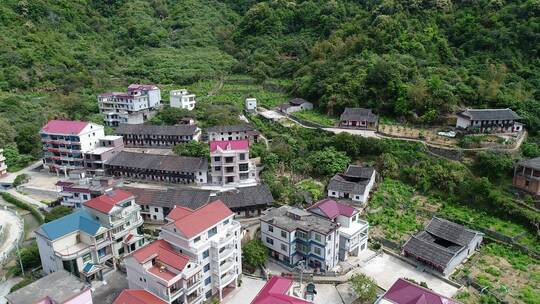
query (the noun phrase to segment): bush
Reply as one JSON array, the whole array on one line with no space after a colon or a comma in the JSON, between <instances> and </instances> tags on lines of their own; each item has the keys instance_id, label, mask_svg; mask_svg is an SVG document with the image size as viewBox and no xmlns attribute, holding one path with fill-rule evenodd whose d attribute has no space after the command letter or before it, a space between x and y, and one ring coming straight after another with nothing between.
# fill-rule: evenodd
<instances>
[{"instance_id":1,"label":"bush","mask_svg":"<svg viewBox=\"0 0 540 304\"><path fill-rule=\"evenodd\" d=\"M65 216L72 213L73 210L71 208L64 206L58 206L56 207L55 207L46 214L44 219L45 223L50 222Z\"/></svg>"},{"instance_id":2,"label":"bush","mask_svg":"<svg viewBox=\"0 0 540 304\"><path fill-rule=\"evenodd\" d=\"M268 258L268 248L263 244L261 240L257 239L248 241L242 248L243 254L243 258L245 263L253 267L257 267L265 265Z\"/></svg>"},{"instance_id":3,"label":"bush","mask_svg":"<svg viewBox=\"0 0 540 304\"><path fill-rule=\"evenodd\" d=\"M26 247L20 249L20 258L22 262L25 273L27 273L36 268L41 266L41 262L37 242L33 241L30 246ZM17 259L17 264L11 268L11 274L18 275L22 274L20 267L19 261Z\"/></svg>"},{"instance_id":4,"label":"bush","mask_svg":"<svg viewBox=\"0 0 540 304\"><path fill-rule=\"evenodd\" d=\"M20 185L28 182L29 180L29 176L26 174L20 174L16 176L12 185L14 186L12 187L16 187Z\"/></svg>"},{"instance_id":5,"label":"bush","mask_svg":"<svg viewBox=\"0 0 540 304\"><path fill-rule=\"evenodd\" d=\"M182 156L195 157L200 157L209 159L210 155L208 143L199 142L195 141L189 141L189 142L176 145L173 148L173 152L178 155Z\"/></svg>"},{"instance_id":6,"label":"bush","mask_svg":"<svg viewBox=\"0 0 540 304\"><path fill-rule=\"evenodd\" d=\"M4 200L22 209L29 211L36 220L41 224L45 221L42 214L36 209L32 206L28 204L17 199L10 194L6 192L2 192L1 195Z\"/></svg>"},{"instance_id":7,"label":"bush","mask_svg":"<svg viewBox=\"0 0 540 304\"><path fill-rule=\"evenodd\" d=\"M362 273L358 274L354 274L350 280L352 287L358 297L359 303L372 303L376 299L378 288L376 284L373 279Z\"/></svg>"}]
</instances>

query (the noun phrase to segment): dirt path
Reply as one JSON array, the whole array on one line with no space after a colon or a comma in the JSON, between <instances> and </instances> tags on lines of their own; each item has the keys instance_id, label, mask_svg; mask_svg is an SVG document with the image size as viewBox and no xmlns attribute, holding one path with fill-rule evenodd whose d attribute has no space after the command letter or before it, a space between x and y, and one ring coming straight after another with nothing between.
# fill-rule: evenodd
<instances>
[{"instance_id":1,"label":"dirt path","mask_svg":"<svg viewBox=\"0 0 540 304\"><path fill-rule=\"evenodd\" d=\"M211 96L216 95L223 86L224 84L224 78L222 77L221 76L217 84L209 91L207 95L208 97Z\"/></svg>"}]
</instances>

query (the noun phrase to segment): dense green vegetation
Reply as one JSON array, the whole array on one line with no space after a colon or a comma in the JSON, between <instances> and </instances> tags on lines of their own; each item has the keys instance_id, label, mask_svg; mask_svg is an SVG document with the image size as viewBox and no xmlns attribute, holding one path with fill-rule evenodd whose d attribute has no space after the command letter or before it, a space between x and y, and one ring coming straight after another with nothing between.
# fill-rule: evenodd
<instances>
[{"instance_id":1,"label":"dense green vegetation","mask_svg":"<svg viewBox=\"0 0 540 304\"><path fill-rule=\"evenodd\" d=\"M44 222L44 218L42 214L35 208L31 205L24 202L16 198L12 195L6 192L5 192L0 193L0 194L5 201L16 206L16 207L29 211L36 220L41 224Z\"/></svg>"},{"instance_id":2,"label":"dense green vegetation","mask_svg":"<svg viewBox=\"0 0 540 304\"><path fill-rule=\"evenodd\" d=\"M59 206L52 208L45 216L44 221L45 223L53 221L67 215L71 214L73 211L73 209L65 206Z\"/></svg>"}]
</instances>

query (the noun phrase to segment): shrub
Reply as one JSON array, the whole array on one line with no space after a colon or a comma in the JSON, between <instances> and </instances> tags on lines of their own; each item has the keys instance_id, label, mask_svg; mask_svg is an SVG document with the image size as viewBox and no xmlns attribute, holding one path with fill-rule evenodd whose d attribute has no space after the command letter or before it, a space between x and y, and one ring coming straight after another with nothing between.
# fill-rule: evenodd
<instances>
[{"instance_id":1,"label":"shrub","mask_svg":"<svg viewBox=\"0 0 540 304\"><path fill-rule=\"evenodd\" d=\"M249 265L253 267L257 267L265 265L268 258L268 251L267 247L263 244L261 240L255 239L247 242L242 248L244 261Z\"/></svg>"},{"instance_id":2,"label":"shrub","mask_svg":"<svg viewBox=\"0 0 540 304\"><path fill-rule=\"evenodd\" d=\"M64 206L59 206L55 207L46 214L45 219L44 218L45 223L50 222L65 216L72 213L73 210L71 208Z\"/></svg>"},{"instance_id":3,"label":"shrub","mask_svg":"<svg viewBox=\"0 0 540 304\"><path fill-rule=\"evenodd\" d=\"M12 187L16 187L20 185L28 182L29 180L29 176L26 174L20 174L16 176L12 185L14 186Z\"/></svg>"}]
</instances>

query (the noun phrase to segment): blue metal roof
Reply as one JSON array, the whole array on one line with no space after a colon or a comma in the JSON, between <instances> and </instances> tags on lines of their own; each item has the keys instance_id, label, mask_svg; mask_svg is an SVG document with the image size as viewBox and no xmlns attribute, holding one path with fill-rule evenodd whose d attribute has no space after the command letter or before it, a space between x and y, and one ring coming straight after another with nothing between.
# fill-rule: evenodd
<instances>
[{"instance_id":1,"label":"blue metal roof","mask_svg":"<svg viewBox=\"0 0 540 304\"><path fill-rule=\"evenodd\" d=\"M93 218L89 213L84 210L80 210L71 214L58 219L48 223L44 224L40 227L42 232L51 240L54 240L68 234L79 230L84 232L90 235L95 235L101 226L100 222Z\"/></svg>"}]
</instances>

